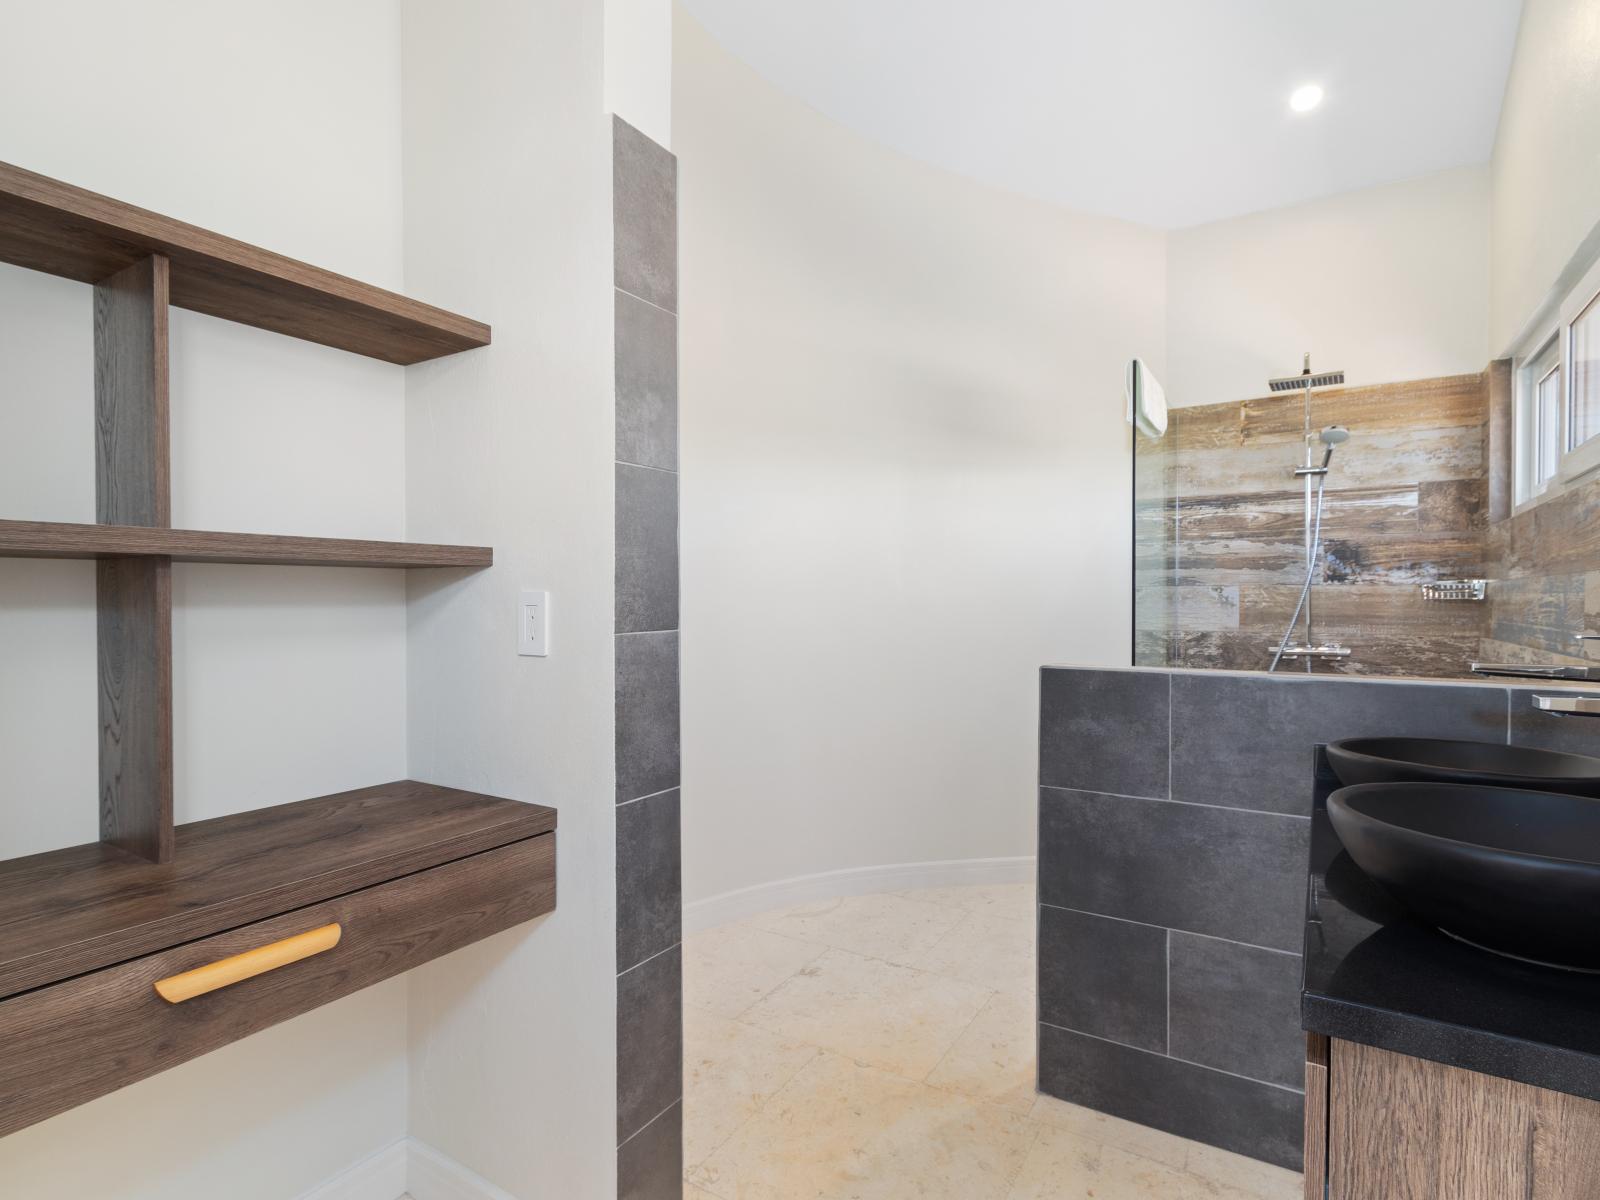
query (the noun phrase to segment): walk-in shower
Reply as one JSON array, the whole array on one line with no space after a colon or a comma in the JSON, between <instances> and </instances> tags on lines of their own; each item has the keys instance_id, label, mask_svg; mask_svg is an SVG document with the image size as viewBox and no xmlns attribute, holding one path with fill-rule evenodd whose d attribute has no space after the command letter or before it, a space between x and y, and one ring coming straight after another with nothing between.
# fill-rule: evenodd
<instances>
[{"instance_id":1,"label":"walk-in shower","mask_svg":"<svg viewBox=\"0 0 1600 1200\"><path fill-rule=\"evenodd\" d=\"M1304 445L1304 465L1292 467L1292 475L1304 482L1304 538L1305 576L1294 611L1274 652L1268 671L1275 671L1285 658L1301 660L1309 673L1315 660L1350 658L1351 650L1336 641L1319 645L1313 634L1313 591L1322 544L1321 530L1327 479L1335 448L1351 436L1346 428L1333 424L1313 434L1312 426L1312 389L1345 383L1343 370L1313 373L1308 352L1300 375L1270 379L1267 384L1273 393L1300 391L1303 397ZM1303 621L1302 641L1294 643L1295 627ZM1321 463L1315 458L1321 448Z\"/></svg>"}]
</instances>

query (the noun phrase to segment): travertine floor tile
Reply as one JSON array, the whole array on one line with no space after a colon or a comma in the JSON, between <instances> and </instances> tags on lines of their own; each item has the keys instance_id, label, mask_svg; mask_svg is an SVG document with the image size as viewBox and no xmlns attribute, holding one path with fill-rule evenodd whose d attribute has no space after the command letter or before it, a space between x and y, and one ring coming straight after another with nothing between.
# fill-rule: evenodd
<instances>
[{"instance_id":1,"label":"travertine floor tile","mask_svg":"<svg viewBox=\"0 0 1600 1200\"><path fill-rule=\"evenodd\" d=\"M1185 1167L1191 1143L1186 1139L1047 1096L1039 1095L1029 1115L1037 1122L1056 1127L1090 1140L1121 1148L1141 1157L1181 1170Z\"/></svg>"},{"instance_id":2,"label":"travertine floor tile","mask_svg":"<svg viewBox=\"0 0 1600 1200\"><path fill-rule=\"evenodd\" d=\"M732 1018L738 1015L821 954L823 947L775 934L744 922L693 935L685 940L683 963L685 1004Z\"/></svg>"},{"instance_id":3,"label":"travertine floor tile","mask_svg":"<svg viewBox=\"0 0 1600 1200\"><path fill-rule=\"evenodd\" d=\"M910 900L892 893L851 897L799 907L752 919L751 923L775 933L892 962L908 964L935 945L946 934L962 922L963 912L950 906Z\"/></svg>"},{"instance_id":4,"label":"travertine floor tile","mask_svg":"<svg viewBox=\"0 0 1600 1200\"><path fill-rule=\"evenodd\" d=\"M691 1007L684 1014L685 1063L684 1158L686 1165L696 1165L724 1142L774 1094L821 1051L811 1045L788 1041L761 1029Z\"/></svg>"},{"instance_id":5,"label":"travertine floor tile","mask_svg":"<svg viewBox=\"0 0 1600 1200\"><path fill-rule=\"evenodd\" d=\"M1101 1144L1061 1129L1042 1127L1006 1200L1083 1200L1096 1194L1089 1189L1098 1173L1102 1150Z\"/></svg>"},{"instance_id":6,"label":"travertine floor tile","mask_svg":"<svg viewBox=\"0 0 1600 1200\"><path fill-rule=\"evenodd\" d=\"M814 1059L726 1143L690 1173L690 1180L726 1200L876 1200L917 1197L923 1200L1004 1200L1032 1145L1037 1129L1019 1115L966 1100L829 1053Z\"/></svg>"},{"instance_id":7,"label":"travertine floor tile","mask_svg":"<svg viewBox=\"0 0 1600 1200\"><path fill-rule=\"evenodd\" d=\"M1138 1156L1114 1146L1101 1146L1060 1129L1044 1128L1007 1200L1250 1200L1246 1194Z\"/></svg>"},{"instance_id":8,"label":"travertine floor tile","mask_svg":"<svg viewBox=\"0 0 1600 1200\"><path fill-rule=\"evenodd\" d=\"M931 1085L1025 1114L1030 1112L1036 1099L1035 1002L1031 996L995 994L926 1079Z\"/></svg>"},{"instance_id":9,"label":"travertine floor tile","mask_svg":"<svg viewBox=\"0 0 1600 1200\"><path fill-rule=\"evenodd\" d=\"M1036 915L1036 889L1032 883L1019 884L964 886L904 890L895 894L912 900L950 905L967 911L1022 920L1034 920Z\"/></svg>"},{"instance_id":10,"label":"travertine floor tile","mask_svg":"<svg viewBox=\"0 0 1600 1200\"><path fill-rule=\"evenodd\" d=\"M910 965L1012 994L1029 995L1035 991L1035 922L993 916L982 913L971 913L930 949L912 961Z\"/></svg>"},{"instance_id":11,"label":"travertine floor tile","mask_svg":"<svg viewBox=\"0 0 1600 1200\"><path fill-rule=\"evenodd\" d=\"M837 949L829 950L752 1007L741 1018L790 1040L811 1043L911 1079L923 1079L939 1062L987 1002L992 993L981 987Z\"/></svg>"},{"instance_id":12,"label":"travertine floor tile","mask_svg":"<svg viewBox=\"0 0 1600 1200\"><path fill-rule=\"evenodd\" d=\"M696 935L685 943L686 1200L1301 1200L1300 1175L1034 1093L1033 888L927 889L809 906Z\"/></svg>"},{"instance_id":13,"label":"travertine floor tile","mask_svg":"<svg viewBox=\"0 0 1600 1200\"><path fill-rule=\"evenodd\" d=\"M1238 1190L1258 1200L1301 1200L1304 1192L1303 1174L1199 1143L1191 1143L1185 1167L1189 1173Z\"/></svg>"}]
</instances>

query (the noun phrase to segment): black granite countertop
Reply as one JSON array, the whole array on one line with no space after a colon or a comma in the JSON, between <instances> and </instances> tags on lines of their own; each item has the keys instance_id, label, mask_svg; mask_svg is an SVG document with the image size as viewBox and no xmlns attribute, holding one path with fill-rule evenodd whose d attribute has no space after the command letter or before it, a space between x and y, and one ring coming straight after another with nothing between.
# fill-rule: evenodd
<instances>
[{"instance_id":1,"label":"black granite countertop","mask_svg":"<svg viewBox=\"0 0 1600 1200\"><path fill-rule=\"evenodd\" d=\"M1365 875L1345 852L1326 812L1326 797L1339 783L1320 760L1313 810L1304 953L1302 1024L1306 1030L1600 1101L1600 976L1520 963L1459 943L1406 914L1382 887Z\"/></svg>"}]
</instances>

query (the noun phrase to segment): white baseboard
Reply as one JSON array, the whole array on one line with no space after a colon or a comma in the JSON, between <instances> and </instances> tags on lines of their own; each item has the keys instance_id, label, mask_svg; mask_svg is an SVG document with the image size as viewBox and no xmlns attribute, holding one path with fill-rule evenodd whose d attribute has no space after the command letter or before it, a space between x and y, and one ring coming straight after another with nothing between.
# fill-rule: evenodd
<instances>
[{"instance_id":1,"label":"white baseboard","mask_svg":"<svg viewBox=\"0 0 1600 1200\"><path fill-rule=\"evenodd\" d=\"M409 1139L408 1190L412 1200L517 1200L511 1194L499 1188L461 1164L415 1138Z\"/></svg>"},{"instance_id":2,"label":"white baseboard","mask_svg":"<svg viewBox=\"0 0 1600 1200\"><path fill-rule=\"evenodd\" d=\"M896 864L832 871L780 880L714 895L685 905L683 916L684 933L691 934L781 908L868 893L935 887L1032 883L1035 877L1035 857L1028 856Z\"/></svg>"},{"instance_id":3,"label":"white baseboard","mask_svg":"<svg viewBox=\"0 0 1600 1200\"><path fill-rule=\"evenodd\" d=\"M405 1195L417 1200L516 1200L510 1194L490 1183L461 1164L413 1137L398 1141L350 1167L302 1196L299 1200L398 1200Z\"/></svg>"},{"instance_id":4,"label":"white baseboard","mask_svg":"<svg viewBox=\"0 0 1600 1200\"><path fill-rule=\"evenodd\" d=\"M298 1200L395 1200L406 1193L408 1180L409 1139L401 1139L360 1161L303 1195Z\"/></svg>"}]
</instances>

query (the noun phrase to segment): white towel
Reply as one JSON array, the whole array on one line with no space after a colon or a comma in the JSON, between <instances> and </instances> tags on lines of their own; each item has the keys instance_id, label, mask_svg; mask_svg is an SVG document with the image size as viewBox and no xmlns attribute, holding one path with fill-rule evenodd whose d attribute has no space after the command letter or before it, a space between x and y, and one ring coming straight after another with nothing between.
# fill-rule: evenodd
<instances>
[{"instance_id":1,"label":"white towel","mask_svg":"<svg viewBox=\"0 0 1600 1200\"><path fill-rule=\"evenodd\" d=\"M1168 417L1164 388L1141 359L1135 358L1129 364L1126 382L1127 412L1128 420L1142 433L1152 439L1160 439L1167 429Z\"/></svg>"}]
</instances>

